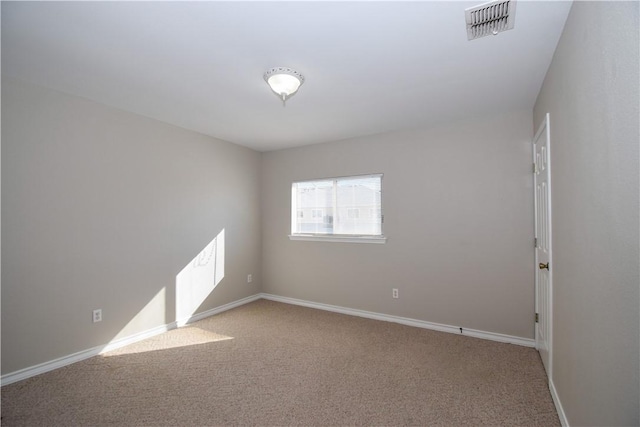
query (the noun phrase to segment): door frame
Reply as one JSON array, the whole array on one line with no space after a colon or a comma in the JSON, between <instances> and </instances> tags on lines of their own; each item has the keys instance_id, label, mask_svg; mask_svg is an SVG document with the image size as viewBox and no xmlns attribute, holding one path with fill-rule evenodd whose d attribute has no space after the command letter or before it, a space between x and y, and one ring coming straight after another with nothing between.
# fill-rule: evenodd
<instances>
[{"instance_id":1,"label":"door frame","mask_svg":"<svg viewBox=\"0 0 640 427\"><path fill-rule=\"evenodd\" d=\"M548 317L546 320L548 325L547 346L548 357L547 370L547 375L550 380L552 375L553 359L552 355L553 331L553 271L554 265L552 261L552 187L551 183L550 126L550 114L546 113L544 119L540 125L532 141L532 151L534 170L533 192L534 198L534 238L539 239L537 227L538 221L537 214L538 210L536 194L537 186L536 142L541 137L543 132L546 132L547 148L546 152L547 160L547 179L548 197L547 204L549 249L548 250L548 259L550 268L548 270L549 288L547 293ZM539 267L537 244L534 248L534 268L535 274L534 278L535 290L535 313L540 313L540 306L541 302L538 298L538 283ZM538 325L534 323L535 327L535 347L539 351Z\"/></svg>"}]
</instances>

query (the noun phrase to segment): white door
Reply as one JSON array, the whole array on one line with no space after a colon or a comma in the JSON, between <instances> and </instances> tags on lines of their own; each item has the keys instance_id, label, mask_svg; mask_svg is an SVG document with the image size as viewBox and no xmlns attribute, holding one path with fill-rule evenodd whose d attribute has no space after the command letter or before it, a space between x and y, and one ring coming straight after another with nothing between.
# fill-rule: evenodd
<instances>
[{"instance_id":1,"label":"white door","mask_svg":"<svg viewBox=\"0 0 640 427\"><path fill-rule=\"evenodd\" d=\"M551 195L549 142L550 138L549 121L549 113L545 118L534 138L533 145L534 164L535 212L535 250L536 318L535 331L536 347L540 353L541 358L548 375L551 376L552 362L551 358L552 328L552 271L551 230Z\"/></svg>"}]
</instances>

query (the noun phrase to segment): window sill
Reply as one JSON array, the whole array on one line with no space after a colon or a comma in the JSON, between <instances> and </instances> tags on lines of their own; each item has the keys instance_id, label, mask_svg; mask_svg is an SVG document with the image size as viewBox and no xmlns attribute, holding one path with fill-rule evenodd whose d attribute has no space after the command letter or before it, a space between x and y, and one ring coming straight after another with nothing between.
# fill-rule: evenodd
<instances>
[{"instance_id":1,"label":"window sill","mask_svg":"<svg viewBox=\"0 0 640 427\"><path fill-rule=\"evenodd\" d=\"M293 235L289 235L289 240L306 241L333 242L352 243L362 243L385 244L387 239L386 237L382 236L347 236L325 235L327 236L319 235L312 235L297 234Z\"/></svg>"}]
</instances>

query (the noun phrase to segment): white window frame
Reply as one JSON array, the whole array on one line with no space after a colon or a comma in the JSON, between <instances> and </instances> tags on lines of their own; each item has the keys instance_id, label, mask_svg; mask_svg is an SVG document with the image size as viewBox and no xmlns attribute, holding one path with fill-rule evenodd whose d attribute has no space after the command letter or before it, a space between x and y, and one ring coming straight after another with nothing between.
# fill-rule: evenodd
<instances>
[{"instance_id":1,"label":"white window frame","mask_svg":"<svg viewBox=\"0 0 640 427\"><path fill-rule=\"evenodd\" d=\"M360 175L322 178L307 180L296 181L292 183L291 204L291 234L288 236L290 240L299 241L341 242L348 243L371 243L382 244L386 243L387 238L384 234L383 194L383 174L369 174L365 175ZM380 219L381 223L381 235L353 235L335 234L293 233L294 225L297 221L296 190L296 184L317 181L336 181L361 178L373 177L380 178L381 192L380 209L381 215ZM335 201L332 209L337 210Z\"/></svg>"}]
</instances>

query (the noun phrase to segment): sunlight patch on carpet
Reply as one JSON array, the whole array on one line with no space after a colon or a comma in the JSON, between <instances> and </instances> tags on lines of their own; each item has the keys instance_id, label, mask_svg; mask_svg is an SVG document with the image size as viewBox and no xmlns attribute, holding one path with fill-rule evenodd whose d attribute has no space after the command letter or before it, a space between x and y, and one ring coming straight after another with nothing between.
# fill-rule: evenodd
<instances>
[{"instance_id":1,"label":"sunlight patch on carpet","mask_svg":"<svg viewBox=\"0 0 640 427\"><path fill-rule=\"evenodd\" d=\"M173 349L190 346L230 340L234 339L233 337L215 333L210 331L193 326L188 326L159 335L103 354L102 357L109 357Z\"/></svg>"}]
</instances>

